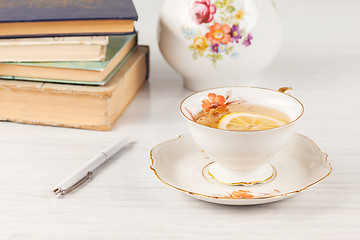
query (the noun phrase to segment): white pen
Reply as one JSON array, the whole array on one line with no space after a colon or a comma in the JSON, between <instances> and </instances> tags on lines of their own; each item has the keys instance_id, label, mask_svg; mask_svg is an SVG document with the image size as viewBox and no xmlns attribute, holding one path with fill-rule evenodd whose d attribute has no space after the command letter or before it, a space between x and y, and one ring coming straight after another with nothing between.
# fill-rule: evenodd
<instances>
[{"instance_id":1,"label":"white pen","mask_svg":"<svg viewBox=\"0 0 360 240\"><path fill-rule=\"evenodd\" d=\"M121 149L128 144L130 138L126 137L113 143L100 153L95 156L89 161L84 165L72 174L55 186L53 192L56 196L60 195L64 195L74 190L81 185L87 181L92 174L93 171L109 159L116 153Z\"/></svg>"}]
</instances>

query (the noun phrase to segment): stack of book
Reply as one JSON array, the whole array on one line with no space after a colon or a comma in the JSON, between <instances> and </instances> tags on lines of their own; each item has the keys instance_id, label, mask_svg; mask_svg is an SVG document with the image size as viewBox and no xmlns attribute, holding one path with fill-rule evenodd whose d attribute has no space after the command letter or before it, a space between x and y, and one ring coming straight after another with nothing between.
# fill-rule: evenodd
<instances>
[{"instance_id":1,"label":"stack of book","mask_svg":"<svg viewBox=\"0 0 360 240\"><path fill-rule=\"evenodd\" d=\"M131 0L26 0L13 0L11 1L0 1L0 120L45 125L70 127L97 130L110 130L124 110L134 97L148 77L148 46L137 46L137 34L134 28L134 23L137 19L137 13Z\"/></svg>"}]
</instances>

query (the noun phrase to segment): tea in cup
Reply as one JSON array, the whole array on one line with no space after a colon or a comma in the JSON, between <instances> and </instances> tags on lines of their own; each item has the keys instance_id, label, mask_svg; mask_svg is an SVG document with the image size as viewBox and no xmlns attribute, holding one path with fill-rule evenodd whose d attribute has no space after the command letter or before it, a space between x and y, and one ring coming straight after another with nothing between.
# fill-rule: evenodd
<instances>
[{"instance_id":1,"label":"tea in cup","mask_svg":"<svg viewBox=\"0 0 360 240\"><path fill-rule=\"evenodd\" d=\"M243 185L247 186L256 184L267 183L276 177L276 169L269 163L273 158L289 141L292 135L295 124L305 111L301 102L294 97L282 92L269 89L252 87L222 87L198 92L184 99L180 106L180 110L188 123L191 134L194 140L213 162L208 167L208 174L221 183L232 185Z\"/></svg>"}]
</instances>

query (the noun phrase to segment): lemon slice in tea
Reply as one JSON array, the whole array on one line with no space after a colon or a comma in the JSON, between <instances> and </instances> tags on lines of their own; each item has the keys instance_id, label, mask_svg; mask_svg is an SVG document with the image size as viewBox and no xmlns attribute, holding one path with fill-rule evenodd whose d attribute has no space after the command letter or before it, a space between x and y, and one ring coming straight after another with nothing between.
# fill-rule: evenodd
<instances>
[{"instance_id":1,"label":"lemon slice in tea","mask_svg":"<svg viewBox=\"0 0 360 240\"><path fill-rule=\"evenodd\" d=\"M244 131L253 131L264 130L274 128L285 125L286 123L285 121L269 116L262 115L250 113L239 112L235 112L226 115L221 118L218 125L219 129L231 130Z\"/></svg>"}]
</instances>

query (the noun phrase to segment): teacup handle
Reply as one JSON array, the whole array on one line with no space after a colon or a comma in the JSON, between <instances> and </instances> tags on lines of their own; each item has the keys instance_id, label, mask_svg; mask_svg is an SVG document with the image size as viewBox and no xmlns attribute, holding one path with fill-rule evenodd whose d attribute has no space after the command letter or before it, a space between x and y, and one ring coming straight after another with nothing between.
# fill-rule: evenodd
<instances>
[{"instance_id":1,"label":"teacup handle","mask_svg":"<svg viewBox=\"0 0 360 240\"><path fill-rule=\"evenodd\" d=\"M287 94L292 96L293 94L293 88L291 87L281 87L283 88L279 88L278 91L279 92Z\"/></svg>"}]
</instances>

